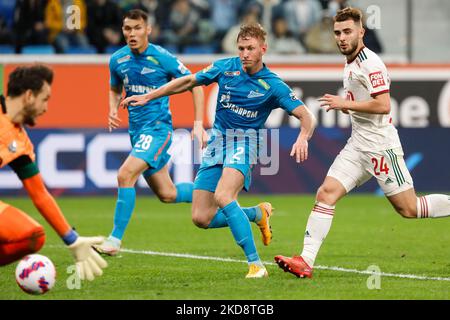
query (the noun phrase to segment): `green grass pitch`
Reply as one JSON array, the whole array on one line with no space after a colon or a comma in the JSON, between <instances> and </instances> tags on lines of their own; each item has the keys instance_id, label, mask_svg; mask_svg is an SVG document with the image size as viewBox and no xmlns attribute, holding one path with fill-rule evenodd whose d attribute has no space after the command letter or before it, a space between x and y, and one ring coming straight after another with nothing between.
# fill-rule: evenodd
<instances>
[{"instance_id":1,"label":"green grass pitch","mask_svg":"<svg viewBox=\"0 0 450 320\"><path fill-rule=\"evenodd\" d=\"M190 217L190 204L163 204L153 197L138 196L135 211L124 238L123 247L135 252L122 252L116 257L107 257L109 265L103 276L92 282L81 282L81 288L69 289L67 283L72 275L67 269L73 262L71 255L56 234L37 212L29 199L13 198L3 200L27 212L45 226L47 233L47 241L40 253L49 257L55 264L57 271L57 284L50 292L42 296L31 296L22 292L15 282L14 273L16 263L0 268L0 299L156 299L160 300L233 299L293 300L314 299L450 299L450 293L450 219L406 220L395 213L386 199L368 195L351 195L343 199L338 205L331 230L316 261L316 265L323 267L315 270L313 279L299 279L281 270L273 262L273 257L278 254L288 255L297 254L301 248L306 222L314 201L313 196L250 196L242 195L239 202L243 206L250 206L262 201L270 201L276 209L272 222L274 239L268 248L262 245L258 228L253 224L253 233L261 259L266 261L269 277L265 279L245 279L247 267L244 256L240 248L236 245L228 228L207 230L199 229L192 224ZM81 235L108 235L111 230L115 201L114 197L96 198L59 198L58 201L69 221ZM380 279L380 289L368 289L367 283L371 275L354 272L367 270L370 266L377 266L383 274ZM204 259L200 257L228 258L234 260ZM409 278L403 278L398 275L413 275ZM335 266L345 270L332 270ZM181 256L168 255L174 253L185 255ZM417 279L423 275L428 279Z\"/></svg>"}]
</instances>

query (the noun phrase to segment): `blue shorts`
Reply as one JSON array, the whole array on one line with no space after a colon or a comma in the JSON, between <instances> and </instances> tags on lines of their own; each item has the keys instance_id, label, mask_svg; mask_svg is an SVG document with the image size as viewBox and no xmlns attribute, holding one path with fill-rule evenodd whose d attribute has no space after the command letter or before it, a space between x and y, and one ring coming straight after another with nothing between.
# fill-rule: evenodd
<instances>
[{"instance_id":1,"label":"blue shorts","mask_svg":"<svg viewBox=\"0 0 450 320\"><path fill-rule=\"evenodd\" d=\"M241 172L244 177L244 191L250 191L252 169L256 163L257 155L257 151L256 144L245 141L237 141L233 143L226 143L223 141L214 142L214 137L208 143L208 145L203 155L202 162L194 182L194 189L203 190L214 192L221 177L224 166L225 167L233 168Z\"/></svg>"},{"instance_id":2,"label":"blue shorts","mask_svg":"<svg viewBox=\"0 0 450 320\"><path fill-rule=\"evenodd\" d=\"M171 129L163 127L157 128L144 128L130 136L132 147L131 155L135 157L143 160L149 165L149 169L143 172L143 176L148 177L159 171L167 164L170 159L170 156L167 152L172 142L172 137L173 133Z\"/></svg>"}]
</instances>

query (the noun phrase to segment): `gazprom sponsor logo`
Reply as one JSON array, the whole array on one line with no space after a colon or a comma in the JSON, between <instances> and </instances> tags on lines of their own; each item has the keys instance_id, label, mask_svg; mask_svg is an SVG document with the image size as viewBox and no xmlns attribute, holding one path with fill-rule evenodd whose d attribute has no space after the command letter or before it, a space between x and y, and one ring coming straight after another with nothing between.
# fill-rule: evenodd
<instances>
[{"instance_id":1,"label":"gazprom sponsor logo","mask_svg":"<svg viewBox=\"0 0 450 320\"><path fill-rule=\"evenodd\" d=\"M140 85L128 85L124 87L127 92L140 93L147 93L157 88L155 87L151 87Z\"/></svg>"},{"instance_id":2,"label":"gazprom sponsor logo","mask_svg":"<svg viewBox=\"0 0 450 320\"><path fill-rule=\"evenodd\" d=\"M257 118L258 114L258 111L254 111L239 107L231 103L222 103L223 108L228 109L241 116L248 118Z\"/></svg>"}]
</instances>

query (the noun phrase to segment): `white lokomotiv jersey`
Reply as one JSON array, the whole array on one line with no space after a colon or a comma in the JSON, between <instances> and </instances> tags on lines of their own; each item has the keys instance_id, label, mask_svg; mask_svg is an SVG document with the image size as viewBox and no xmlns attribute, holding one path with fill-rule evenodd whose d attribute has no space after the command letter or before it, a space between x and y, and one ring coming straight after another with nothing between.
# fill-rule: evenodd
<instances>
[{"instance_id":1,"label":"white lokomotiv jersey","mask_svg":"<svg viewBox=\"0 0 450 320\"><path fill-rule=\"evenodd\" d=\"M353 61L347 61L344 70L344 78L343 80L346 98L353 101L367 101L379 94L389 92L390 81L386 67L377 54L367 48L363 47ZM351 111L349 110L352 126L352 133L348 142L361 151L379 151L386 150L401 146L400 140L396 129L392 123L392 117L388 114L373 114Z\"/></svg>"}]
</instances>

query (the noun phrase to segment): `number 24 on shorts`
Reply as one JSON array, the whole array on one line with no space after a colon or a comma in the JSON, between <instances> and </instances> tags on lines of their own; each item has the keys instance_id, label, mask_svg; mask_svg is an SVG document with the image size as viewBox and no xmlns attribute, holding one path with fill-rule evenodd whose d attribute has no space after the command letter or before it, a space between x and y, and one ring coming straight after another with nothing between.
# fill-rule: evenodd
<instances>
[{"instance_id":1,"label":"number 24 on shorts","mask_svg":"<svg viewBox=\"0 0 450 320\"><path fill-rule=\"evenodd\" d=\"M371 160L374 166L374 174L378 176L379 175L383 172L387 175L388 175L389 171L389 169L386 162L385 163L385 158L386 157L382 156L379 161L377 158L372 158Z\"/></svg>"}]
</instances>

